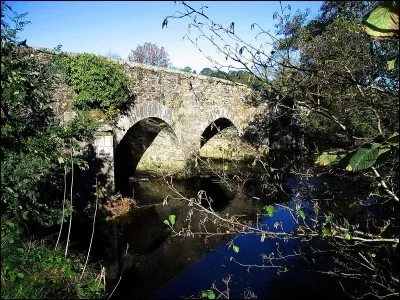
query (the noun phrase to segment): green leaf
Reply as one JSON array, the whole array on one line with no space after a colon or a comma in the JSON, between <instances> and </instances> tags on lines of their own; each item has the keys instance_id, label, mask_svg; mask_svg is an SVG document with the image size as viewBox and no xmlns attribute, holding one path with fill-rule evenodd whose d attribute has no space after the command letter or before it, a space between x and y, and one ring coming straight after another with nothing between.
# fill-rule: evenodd
<instances>
[{"instance_id":1,"label":"green leaf","mask_svg":"<svg viewBox=\"0 0 400 300\"><path fill-rule=\"evenodd\" d=\"M391 145L398 146L399 144L399 133L397 132L394 133L385 141Z\"/></svg>"},{"instance_id":2,"label":"green leaf","mask_svg":"<svg viewBox=\"0 0 400 300\"><path fill-rule=\"evenodd\" d=\"M58 157L58 160L59 164L63 164L64 162L64 158L62 157Z\"/></svg>"},{"instance_id":3,"label":"green leaf","mask_svg":"<svg viewBox=\"0 0 400 300\"><path fill-rule=\"evenodd\" d=\"M275 213L275 207L271 205L267 205L269 206L264 206L264 208L266 211L269 217L273 217Z\"/></svg>"},{"instance_id":4,"label":"green leaf","mask_svg":"<svg viewBox=\"0 0 400 300\"><path fill-rule=\"evenodd\" d=\"M305 213L301 210L299 210L297 211L299 216L304 220L305 218Z\"/></svg>"},{"instance_id":5,"label":"green leaf","mask_svg":"<svg viewBox=\"0 0 400 300\"><path fill-rule=\"evenodd\" d=\"M357 171L369 168L370 167L374 164L378 156L379 152L379 148L375 147L373 145L367 148L366 146L359 148L355 154L354 154L350 160L349 164L346 168L346 170L351 171Z\"/></svg>"},{"instance_id":6,"label":"green leaf","mask_svg":"<svg viewBox=\"0 0 400 300\"><path fill-rule=\"evenodd\" d=\"M398 35L399 25L399 5L398 1L383 1L376 6L365 18L362 22L363 23L365 32L370 36L375 39L386 39Z\"/></svg>"},{"instance_id":7,"label":"green leaf","mask_svg":"<svg viewBox=\"0 0 400 300\"><path fill-rule=\"evenodd\" d=\"M341 155L340 154L340 159L338 163L338 166L341 168L345 169L349 164L350 160L356 151L358 149L347 152Z\"/></svg>"},{"instance_id":8,"label":"green leaf","mask_svg":"<svg viewBox=\"0 0 400 300\"><path fill-rule=\"evenodd\" d=\"M171 222L172 227L175 223L176 217L175 215L169 215L169 219L168 217L170 224Z\"/></svg>"},{"instance_id":9,"label":"green leaf","mask_svg":"<svg viewBox=\"0 0 400 300\"><path fill-rule=\"evenodd\" d=\"M163 223L169 226L170 226L170 224L168 220L164 220L164 222Z\"/></svg>"},{"instance_id":10,"label":"green leaf","mask_svg":"<svg viewBox=\"0 0 400 300\"><path fill-rule=\"evenodd\" d=\"M207 291L203 291L201 295L202 298L215 299L215 293L211 290L205 290Z\"/></svg>"},{"instance_id":11,"label":"green leaf","mask_svg":"<svg viewBox=\"0 0 400 300\"><path fill-rule=\"evenodd\" d=\"M24 278L25 276L25 274L21 273L17 273L16 275L20 278Z\"/></svg>"},{"instance_id":12,"label":"green leaf","mask_svg":"<svg viewBox=\"0 0 400 300\"><path fill-rule=\"evenodd\" d=\"M238 246L234 245L233 244L233 249L235 253L238 253L239 251L240 250Z\"/></svg>"},{"instance_id":13,"label":"green leaf","mask_svg":"<svg viewBox=\"0 0 400 300\"><path fill-rule=\"evenodd\" d=\"M390 71L394 69L395 68L395 64L397 57L396 58L390 59L387 61L387 70Z\"/></svg>"},{"instance_id":14,"label":"green leaf","mask_svg":"<svg viewBox=\"0 0 400 300\"><path fill-rule=\"evenodd\" d=\"M7 191L8 191L13 194L14 194L14 192L11 188L7 187L6 186Z\"/></svg>"},{"instance_id":15,"label":"green leaf","mask_svg":"<svg viewBox=\"0 0 400 300\"><path fill-rule=\"evenodd\" d=\"M330 215L328 216L326 216L325 224L331 223L332 221L332 216Z\"/></svg>"},{"instance_id":16,"label":"green leaf","mask_svg":"<svg viewBox=\"0 0 400 300\"><path fill-rule=\"evenodd\" d=\"M229 170L228 169L228 164L224 164L223 169L225 171Z\"/></svg>"},{"instance_id":17,"label":"green leaf","mask_svg":"<svg viewBox=\"0 0 400 300\"><path fill-rule=\"evenodd\" d=\"M338 156L337 154L327 153L329 152L324 152L316 159L315 164L317 164L323 166L329 165L337 160Z\"/></svg>"},{"instance_id":18,"label":"green leaf","mask_svg":"<svg viewBox=\"0 0 400 300\"><path fill-rule=\"evenodd\" d=\"M347 240L351 240L351 237L349 233L346 233L344 236L345 239Z\"/></svg>"},{"instance_id":19,"label":"green leaf","mask_svg":"<svg viewBox=\"0 0 400 300\"><path fill-rule=\"evenodd\" d=\"M23 219L28 220L27 214L28 216L28 211L24 211L22 215Z\"/></svg>"},{"instance_id":20,"label":"green leaf","mask_svg":"<svg viewBox=\"0 0 400 300\"><path fill-rule=\"evenodd\" d=\"M322 230L322 235L325 236L331 236L332 234L331 235L331 231L328 227L324 227Z\"/></svg>"}]
</instances>

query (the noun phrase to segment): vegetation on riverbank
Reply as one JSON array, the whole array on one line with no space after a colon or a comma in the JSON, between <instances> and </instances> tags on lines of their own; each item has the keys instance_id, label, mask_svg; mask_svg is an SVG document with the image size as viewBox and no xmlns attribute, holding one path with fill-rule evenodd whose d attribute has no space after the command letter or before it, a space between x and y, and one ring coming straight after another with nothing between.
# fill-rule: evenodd
<instances>
[{"instance_id":1,"label":"vegetation on riverbank","mask_svg":"<svg viewBox=\"0 0 400 300\"><path fill-rule=\"evenodd\" d=\"M120 72L119 64L89 55L66 58L59 53L59 46L52 55L44 56L40 52L29 47L17 37L29 22L24 19L27 15L14 12L9 4L1 1L1 133L2 137L1 152L1 276L2 298L96 298L104 296L104 270L93 264L87 265L89 254L86 260L69 249L72 215L76 213L92 199L82 197L81 191L73 189L76 173L83 172L88 169L88 159L83 146L92 139L93 132L98 128L98 124L90 110L97 109L111 117L129 100L132 93L127 87L130 80ZM77 109L75 117L71 120L63 122L62 117L55 115L54 109L53 90L66 79L77 92ZM92 99L93 94L99 94L97 73L101 72L102 78L110 79L113 98L119 100L114 103L107 102L101 92L98 98ZM61 223L58 240L32 236L45 229ZM63 227L69 231L64 250L60 249L62 226L69 218L69 226ZM84 87L78 84L77 76L85 79ZM95 189L91 187L86 190L93 197ZM108 88L101 87L101 91L105 93L110 92ZM87 72L95 68L94 72Z\"/></svg>"},{"instance_id":2,"label":"vegetation on riverbank","mask_svg":"<svg viewBox=\"0 0 400 300\"><path fill-rule=\"evenodd\" d=\"M16 223L12 220L2 218L1 229L1 299L67 299L100 298L104 296L105 280L105 274L99 271L100 267L96 265L89 266L81 277L84 264L84 257L72 253L66 258L60 249L54 249L54 241L48 240L42 240L28 239L21 229L20 224Z\"/></svg>"}]
</instances>

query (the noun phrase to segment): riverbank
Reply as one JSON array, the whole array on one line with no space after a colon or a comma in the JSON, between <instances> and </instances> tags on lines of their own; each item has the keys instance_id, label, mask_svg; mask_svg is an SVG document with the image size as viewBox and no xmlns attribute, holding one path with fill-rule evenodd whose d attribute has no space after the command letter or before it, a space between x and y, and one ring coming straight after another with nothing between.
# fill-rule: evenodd
<instances>
[{"instance_id":1,"label":"riverbank","mask_svg":"<svg viewBox=\"0 0 400 300\"><path fill-rule=\"evenodd\" d=\"M62 299L103 298L106 296L105 291L105 275L104 270L97 264L89 262L83 275L82 272L85 262L84 253L80 253L73 250L69 251L67 257L65 257L63 247L54 248L55 242L50 239L37 239L31 236L26 237L23 233L22 226L13 222L13 221L2 218L1 225L1 299Z\"/></svg>"}]
</instances>

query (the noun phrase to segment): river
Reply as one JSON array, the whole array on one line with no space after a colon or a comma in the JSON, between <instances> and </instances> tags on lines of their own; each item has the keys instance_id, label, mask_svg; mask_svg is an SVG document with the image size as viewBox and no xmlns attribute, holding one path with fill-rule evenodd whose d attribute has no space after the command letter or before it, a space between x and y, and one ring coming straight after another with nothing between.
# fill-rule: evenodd
<instances>
[{"instance_id":1,"label":"river","mask_svg":"<svg viewBox=\"0 0 400 300\"><path fill-rule=\"evenodd\" d=\"M173 213L176 217L175 228L181 229L190 209L185 201L169 197L167 206L162 203L167 195L175 196L173 192L166 182L162 180L153 181L133 182L129 188L137 202L137 207L127 214L109 222L99 222L96 228L91 257L93 261L100 261L107 271L107 291L111 292L118 283L112 298L158 298L168 299L198 297L203 291L211 288L214 282L220 291L229 292L229 298L248 298L255 297L267 299L286 299L300 296L328 298L345 298L337 281L326 276L311 272L309 265L298 257L288 258L271 268L246 267L239 264L254 265L262 264L261 254L275 252L277 247L286 255L308 244L297 240L287 241L268 239L261 242L258 235L233 235L215 236L211 238L172 236L169 228L164 222ZM277 208L273 218L261 213L264 205L261 181L250 179L239 189L230 189L217 177L204 168L198 176L179 181L174 181L174 188L187 198L196 197L199 190L205 190L208 196L213 199L212 207L222 216L238 215L273 228L275 222L281 222L287 231L294 225L287 211ZM287 175L282 178L283 186L290 196L287 203L292 204L300 197L296 176ZM239 168L244 172L251 169L255 172L262 172L247 163ZM204 215L193 214L192 224L200 223ZM228 244L232 241L241 250L236 253ZM87 236L88 232L81 227L79 231L81 235ZM229 169L231 178L235 170ZM323 184L317 180L315 186ZM230 277L227 285L225 280Z\"/></svg>"}]
</instances>

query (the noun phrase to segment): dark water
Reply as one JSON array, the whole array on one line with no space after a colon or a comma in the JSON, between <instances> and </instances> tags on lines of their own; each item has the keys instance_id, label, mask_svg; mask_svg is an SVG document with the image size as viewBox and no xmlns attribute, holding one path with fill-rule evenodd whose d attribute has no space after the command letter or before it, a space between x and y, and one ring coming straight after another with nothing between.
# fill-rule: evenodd
<instances>
[{"instance_id":1,"label":"dark water","mask_svg":"<svg viewBox=\"0 0 400 300\"><path fill-rule=\"evenodd\" d=\"M107 269L107 289L110 293L121 278L112 298L157 298L170 299L190 297L198 297L201 291L210 289L214 281L220 292L228 289L223 280L230 276L229 291L229 298L244 298L254 295L259 298L274 299L281 299L305 297L320 298L345 298L337 281L328 277L311 272L310 266L296 256L276 265L288 266L288 272L277 272L277 267L271 268L243 267L236 262L248 265L263 264L261 254L275 252L277 247L286 255L309 244L295 240L286 241L266 239L262 243L259 236L254 235L218 236L207 239L196 237L173 237L164 222L172 214L176 215L175 229L184 225L190 207L175 194L164 180L153 181L132 183L131 187L138 206L129 213L111 222L104 222L97 225L92 254L92 260L101 262ZM288 213L277 207L275 217L259 216L265 203L260 181L249 179L241 189L229 188L217 177L213 176L207 171L199 176L181 181L174 181L174 188L187 198L196 197L199 190L205 190L213 200L213 208L221 215L240 215L273 228L275 222L282 222L285 230L290 230L294 226ZM291 176L285 176L282 181L290 196L289 202L292 206L301 196L296 178ZM198 224L204 216L193 214L192 224ZM241 249L236 254L228 243L232 241ZM163 200L169 195L168 205L163 205ZM241 170L249 169L249 165L245 164ZM318 187L319 181L315 179L314 186Z\"/></svg>"}]
</instances>

